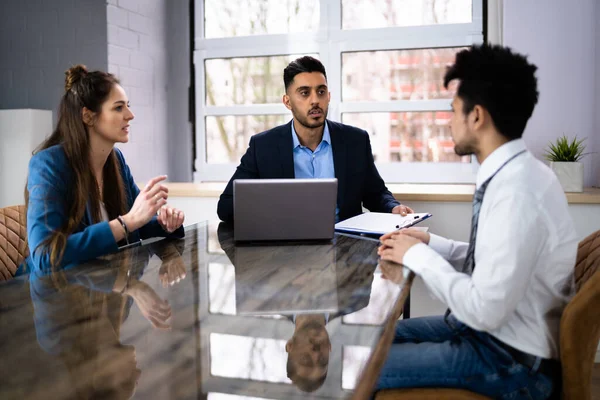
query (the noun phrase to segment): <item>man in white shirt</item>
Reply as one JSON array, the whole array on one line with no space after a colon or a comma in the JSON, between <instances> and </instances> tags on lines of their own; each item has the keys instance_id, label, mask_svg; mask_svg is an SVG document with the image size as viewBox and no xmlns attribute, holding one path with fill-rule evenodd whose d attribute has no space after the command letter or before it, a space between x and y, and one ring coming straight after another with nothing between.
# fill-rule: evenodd
<instances>
[{"instance_id":1,"label":"man in white shirt","mask_svg":"<svg viewBox=\"0 0 600 400\"><path fill-rule=\"evenodd\" d=\"M395 340L378 382L377 389L408 387L450 387L467 389L493 398L528 399L546 399L560 386L559 339L559 324L562 312L572 294L573 272L578 244L565 195L553 172L527 150L521 137L538 99L536 68L526 58L500 46L481 45L458 53L454 65L449 68L444 79L445 86L456 79L460 82L452 104L453 114L451 128L457 155L476 155L481 166L477 175L470 243L458 242L417 230L409 229L383 235L379 253L382 260L403 264L421 277L432 294L450 308L445 316L409 319L398 321Z\"/></svg>"}]
</instances>

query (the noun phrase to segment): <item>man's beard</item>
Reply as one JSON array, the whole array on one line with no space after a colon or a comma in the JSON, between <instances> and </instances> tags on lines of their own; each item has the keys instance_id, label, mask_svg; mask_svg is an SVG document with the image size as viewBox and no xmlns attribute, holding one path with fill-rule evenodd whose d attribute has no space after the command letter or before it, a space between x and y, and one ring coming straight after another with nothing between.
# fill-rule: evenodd
<instances>
[{"instance_id":1,"label":"man's beard","mask_svg":"<svg viewBox=\"0 0 600 400\"><path fill-rule=\"evenodd\" d=\"M466 156L474 154L475 152L474 148L470 145L455 145L454 149L455 153L459 156Z\"/></svg>"},{"instance_id":2,"label":"man's beard","mask_svg":"<svg viewBox=\"0 0 600 400\"><path fill-rule=\"evenodd\" d=\"M327 117L328 112L328 108L324 109L320 108L323 113L323 120L321 121L317 121L311 120L309 116L305 115L299 115L299 113L295 112L293 112L294 116L299 123L305 127L308 128L312 129L320 127L324 125Z\"/></svg>"},{"instance_id":3,"label":"man's beard","mask_svg":"<svg viewBox=\"0 0 600 400\"><path fill-rule=\"evenodd\" d=\"M475 141L471 139L470 141L463 141L463 143L455 143L454 150L457 155L462 156L466 156L471 155L476 153L476 145Z\"/></svg>"}]
</instances>

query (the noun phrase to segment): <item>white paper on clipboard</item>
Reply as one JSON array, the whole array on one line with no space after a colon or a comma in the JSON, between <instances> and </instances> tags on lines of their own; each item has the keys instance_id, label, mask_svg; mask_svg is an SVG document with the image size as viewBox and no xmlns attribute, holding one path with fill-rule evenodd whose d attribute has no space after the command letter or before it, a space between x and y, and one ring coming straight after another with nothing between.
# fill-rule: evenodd
<instances>
[{"instance_id":1,"label":"white paper on clipboard","mask_svg":"<svg viewBox=\"0 0 600 400\"><path fill-rule=\"evenodd\" d=\"M432 216L430 213L415 213L402 216L398 214L385 213L367 212L337 223L335 226L335 231L371 234L384 234L396 230L410 227Z\"/></svg>"}]
</instances>

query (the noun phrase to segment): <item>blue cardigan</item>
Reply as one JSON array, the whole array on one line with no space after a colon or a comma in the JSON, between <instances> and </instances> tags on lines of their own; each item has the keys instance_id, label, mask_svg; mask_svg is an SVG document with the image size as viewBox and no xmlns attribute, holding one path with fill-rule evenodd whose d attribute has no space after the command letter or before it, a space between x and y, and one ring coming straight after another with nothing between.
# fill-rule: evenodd
<instances>
[{"instance_id":1,"label":"blue cardigan","mask_svg":"<svg viewBox=\"0 0 600 400\"><path fill-rule=\"evenodd\" d=\"M30 255L25 261L28 271L51 272L50 254L38 247L51 233L61 227L67 219L69 191L73 184L73 172L61 145L56 145L35 154L30 160L27 187L29 194L29 202L27 212L27 233ZM118 246L113 235L108 222L93 223L88 207L83 219L73 233L69 235L60 267L64 268L76 264L82 263L118 250ZM156 217L128 237L130 242L153 237L169 237L180 238L184 236L183 226L170 235L163 230ZM128 211L131 207L140 190L135 183L121 152L114 148L121 167L121 173L125 187Z\"/></svg>"}]
</instances>

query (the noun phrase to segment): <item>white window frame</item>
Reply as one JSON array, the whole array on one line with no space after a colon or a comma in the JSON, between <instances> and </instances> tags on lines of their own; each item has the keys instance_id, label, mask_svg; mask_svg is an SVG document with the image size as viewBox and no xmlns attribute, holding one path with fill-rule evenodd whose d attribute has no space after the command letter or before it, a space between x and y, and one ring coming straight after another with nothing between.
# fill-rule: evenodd
<instances>
[{"instance_id":1,"label":"white window frame","mask_svg":"<svg viewBox=\"0 0 600 400\"><path fill-rule=\"evenodd\" d=\"M341 61L343 52L455 47L468 46L483 42L483 0L472 0L472 22L468 23L406 27L342 30L341 0L320 0L320 24L317 32L250 36L209 39L204 38L204 0L195 0L195 26L194 51L196 107L196 153L194 181L229 181L239 162L226 164L209 164L206 160L206 117L213 116L283 114L292 115L282 104L267 104L224 106L210 106L206 104L204 60L218 58L256 57L295 54L318 54L326 68L331 99L328 118L334 121L340 121L344 112L393 112L450 110L450 100L419 100L342 102L342 86ZM474 183L478 165L472 156L472 163L444 162L398 162L376 163L378 170L386 183Z\"/></svg>"}]
</instances>

